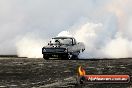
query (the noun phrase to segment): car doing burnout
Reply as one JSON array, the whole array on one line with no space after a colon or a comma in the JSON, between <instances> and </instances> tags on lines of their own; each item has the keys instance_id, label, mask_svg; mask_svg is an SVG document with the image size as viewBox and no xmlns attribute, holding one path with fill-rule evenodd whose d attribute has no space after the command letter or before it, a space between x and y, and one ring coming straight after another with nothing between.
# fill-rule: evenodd
<instances>
[{"instance_id":1,"label":"car doing burnout","mask_svg":"<svg viewBox=\"0 0 132 88\"><path fill-rule=\"evenodd\" d=\"M78 59L78 57L79 53L84 51L85 49L85 47L83 43L81 42L79 42L77 43L75 38L71 37L54 37L56 38L52 38L51 40L48 44L48 45L43 47L42 50L43 58L47 60L47 59L51 58L66 59Z\"/></svg>"}]
</instances>

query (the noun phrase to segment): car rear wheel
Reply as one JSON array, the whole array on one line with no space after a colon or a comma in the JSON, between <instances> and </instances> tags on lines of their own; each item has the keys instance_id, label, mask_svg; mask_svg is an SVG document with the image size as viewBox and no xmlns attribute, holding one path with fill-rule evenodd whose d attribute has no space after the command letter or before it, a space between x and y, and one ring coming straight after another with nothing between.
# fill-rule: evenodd
<instances>
[{"instance_id":1,"label":"car rear wheel","mask_svg":"<svg viewBox=\"0 0 132 88\"><path fill-rule=\"evenodd\" d=\"M73 56L73 58L71 59L77 60L78 58L78 56L80 52L76 52Z\"/></svg>"}]
</instances>

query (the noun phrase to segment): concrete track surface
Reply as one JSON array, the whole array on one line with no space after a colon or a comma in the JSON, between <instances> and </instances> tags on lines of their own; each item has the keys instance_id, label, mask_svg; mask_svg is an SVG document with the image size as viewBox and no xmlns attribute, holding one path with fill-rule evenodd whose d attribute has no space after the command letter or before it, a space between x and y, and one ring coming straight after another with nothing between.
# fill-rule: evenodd
<instances>
[{"instance_id":1,"label":"concrete track surface","mask_svg":"<svg viewBox=\"0 0 132 88\"><path fill-rule=\"evenodd\" d=\"M85 69L87 74L127 74L131 76L132 74L132 59L128 58L111 60L49 60L47 61L42 58L26 58L8 57L1 57L0 60L0 88L63 88L61 87L66 88L132 88L132 82L130 81L129 83L123 84L117 83L119 84L91 84L81 85L77 84L76 80L77 70L78 66L82 65Z\"/></svg>"}]
</instances>

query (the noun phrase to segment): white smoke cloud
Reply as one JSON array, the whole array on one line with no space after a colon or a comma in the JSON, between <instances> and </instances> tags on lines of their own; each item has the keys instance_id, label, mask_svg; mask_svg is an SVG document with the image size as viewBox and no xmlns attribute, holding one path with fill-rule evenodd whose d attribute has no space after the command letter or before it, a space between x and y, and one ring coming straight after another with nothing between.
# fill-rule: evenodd
<instances>
[{"instance_id":1,"label":"white smoke cloud","mask_svg":"<svg viewBox=\"0 0 132 88\"><path fill-rule=\"evenodd\" d=\"M98 36L99 37L101 31L102 31L101 27L102 29L102 25L100 22L99 24L89 23L88 22L82 25L80 25L80 27L76 29L74 36L77 40L78 41L83 42L84 43L86 48L85 55L82 55L86 57L84 58L92 57L96 57L96 56L98 52L97 53L97 48L101 47L96 44L99 42Z\"/></svg>"},{"instance_id":2,"label":"white smoke cloud","mask_svg":"<svg viewBox=\"0 0 132 88\"><path fill-rule=\"evenodd\" d=\"M73 37L73 36L70 32L66 31L64 31L60 32L57 36L58 37Z\"/></svg>"},{"instance_id":3,"label":"white smoke cloud","mask_svg":"<svg viewBox=\"0 0 132 88\"><path fill-rule=\"evenodd\" d=\"M0 39L0 54L18 54L19 56L34 57L41 57L41 51L40 47L43 47L49 39L55 36L60 32L65 30L70 32L69 34L65 32L59 34L59 36L65 34L69 36L73 35L78 41L82 41L84 42L86 46L86 50L83 56L84 57L132 57L130 54L132 50L131 46L132 36L131 26L132 20L132 10L131 12L132 7L132 5L131 7L132 1L130 0L109 0L111 1L105 0L64 0L66 1L60 0L24 0L11 0L13 1L7 0L1 0L0 3L0 34L1 32ZM39 37L33 37L37 35L39 35ZM122 35L118 36L118 34L119 33Z\"/></svg>"},{"instance_id":4,"label":"white smoke cloud","mask_svg":"<svg viewBox=\"0 0 132 88\"><path fill-rule=\"evenodd\" d=\"M20 57L37 58L42 58L42 47L47 44L43 41L47 41L45 40L44 40L33 35L36 35L34 34L29 34L27 35L26 35L19 40L18 39L16 44L17 50L17 55Z\"/></svg>"},{"instance_id":5,"label":"white smoke cloud","mask_svg":"<svg viewBox=\"0 0 132 88\"><path fill-rule=\"evenodd\" d=\"M132 57L131 52L132 54L132 41L126 40L128 39L122 38L121 36L119 37L118 37L110 41L103 49L103 52L106 56L107 54L107 57L117 58L122 57L120 58Z\"/></svg>"}]
</instances>

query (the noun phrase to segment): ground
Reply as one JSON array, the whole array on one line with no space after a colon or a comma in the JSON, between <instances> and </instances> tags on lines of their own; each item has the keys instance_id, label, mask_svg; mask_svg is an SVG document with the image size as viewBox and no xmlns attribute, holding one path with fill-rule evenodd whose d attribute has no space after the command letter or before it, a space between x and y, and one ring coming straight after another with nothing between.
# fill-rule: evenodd
<instances>
[{"instance_id":1,"label":"ground","mask_svg":"<svg viewBox=\"0 0 132 88\"><path fill-rule=\"evenodd\" d=\"M55 87L59 88L63 87L68 88L109 88L132 88L132 82L131 82L124 84L92 84L82 85L78 85L76 81L77 73L77 69L80 65L84 67L86 71L87 74L127 74L131 76L132 72L132 59L128 58L111 60L67 60L69 61L63 60L49 60L47 61L42 58L25 58L7 57L1 57L0 60L0 88L40 88Z\"/></svg>"}]
</instances>

